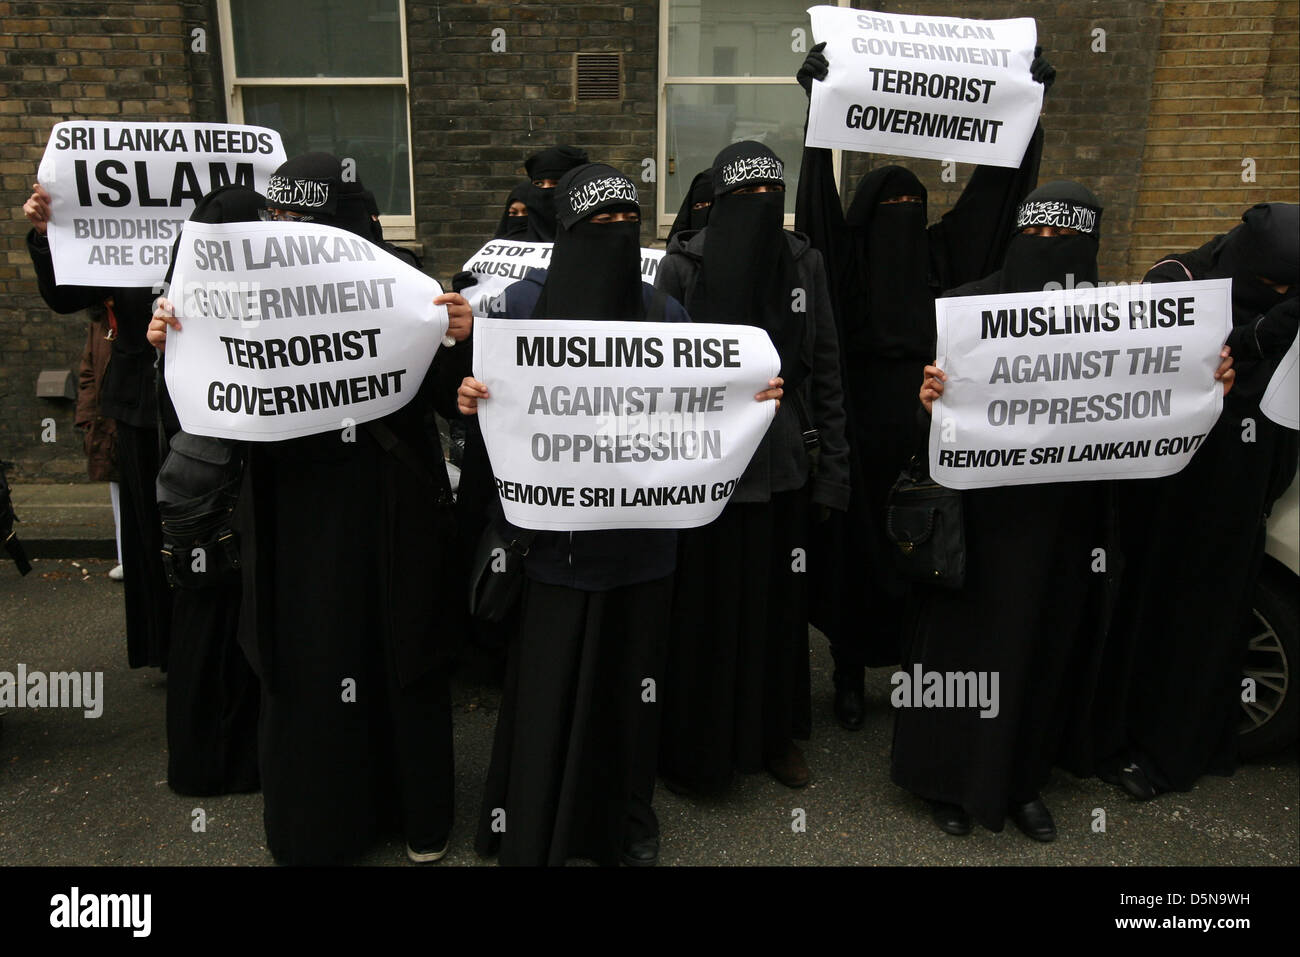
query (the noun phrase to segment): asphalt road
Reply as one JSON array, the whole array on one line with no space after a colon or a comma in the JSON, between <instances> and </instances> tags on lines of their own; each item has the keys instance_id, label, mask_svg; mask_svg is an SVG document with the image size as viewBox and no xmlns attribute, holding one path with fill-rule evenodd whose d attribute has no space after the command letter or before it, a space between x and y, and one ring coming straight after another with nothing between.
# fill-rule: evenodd
<instances>
[{"instance_id":1,"label":"asphalt road","mask_svg":"<svg viewBox=\"0 0 1300 957\"><path fill-rule=\"evenodd\" d=\"M1060 836L1053 845L1036 844L1009 825L1001 835L979 830L964 838L949 837L932 826L924 805L888 781L891 717L887 668L869 674L870 714L862 732L846 733L831 719L830 658L821 635L813 635L814 730L805 750L815 779L805 790L790 791L765 775L744 777L722 799L688 800L659 787L655 800L662 831L661 865L994 865L1297 865L1300 783L1294 749L1274 761L1241 768L1233 778L1206 778L1194 791L1140 804L1097 780L1080 781L1059 770L1043 795L1054 811ZM176 796L167 789L164 723L165 678L156 671L126 668L121 586L106 577L109 560L41 560L24 580L8 562L0 566L0 669L104 671L104 715L87 720L80 710L11 710L0 719L0 864L270 865L261 824L260 795L197 799ZM454 681L457 819L445 866L491 864L473 853L472 840L499 696L490 685L463 671ZM403 846L396 842L373 851L366 864L406 865ZM1105 832L1091 828L1098 807L1105 811ZM202 809L207 829L192 829L197 807ZM802 809L807 829L792 827Z\"/></svg>"}]
</instances>

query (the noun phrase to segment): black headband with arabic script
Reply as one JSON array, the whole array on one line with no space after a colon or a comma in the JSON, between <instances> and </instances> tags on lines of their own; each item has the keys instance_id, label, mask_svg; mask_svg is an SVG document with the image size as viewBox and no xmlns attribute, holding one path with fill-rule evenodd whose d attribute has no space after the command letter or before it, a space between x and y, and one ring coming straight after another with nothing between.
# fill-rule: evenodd
<instances>
[{"instance_id":1,"label":"black headband with arabic script","mask_svg":"<svg viewBox=\"0 0 1300 957\"><path fill-rule=\"evenodd\" d=\"M580 221L602 212L627 211L639 211L637 188L633 182L614 168L604 164L586 164L567 171L559 181L555 190L555 207L560 225L567 230Z\"/></svg>"},{"instance_id":2,"label":"black headband with arabic script","mask_svg":"<svg viewBox=\"0 0 1300 957\"><path fill-rule=\"evenodd\" d=\"M1073 229L1082 234L1098 238L1103 206L1092 192L1080 184L1068 181L1055 181L1039 187L1029 194L1018 209L1015 228L1018 232L1028 227L1047 226Z\"/></svg>"},{"instance_id":3,"label":"black headband with arabic script","mask_svg":"<svg viewBox=\"0 0 1300 957\"><path fill-rule=\"evenodd\" d=\"M784 185L784 166L780 158L764 145L755 141L740 141L724 148L715 158L712 174L714 194L716 198L740 188L762 185Z\"/></svg>"}]
</instances>

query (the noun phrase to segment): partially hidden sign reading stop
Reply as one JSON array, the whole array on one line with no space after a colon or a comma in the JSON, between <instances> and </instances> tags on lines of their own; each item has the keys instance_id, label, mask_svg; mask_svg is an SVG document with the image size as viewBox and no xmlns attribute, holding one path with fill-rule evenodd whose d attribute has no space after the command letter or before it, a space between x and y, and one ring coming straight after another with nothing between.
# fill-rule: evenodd
<instances>
[{"instance_id":1,"label":"partially hidden sign reading stop","mask_svg":"<svg viewBox=\"0 0 1300 957\"><path fill-rule=\"evenodd\" d=\"M162 280L169 266L173 244L198 200L219 186L239 184L264 194L270 176L286 159L279 132L261 127L223 124L120 122L77 120L55 124L37 175L52 199L48 235L56 280L61 284L112 287L150 287Z\"/></svg>"},{"instance_id":2,"label":"partially hidden sign reading stop","mask_svg":"<svg viewBox=\"0 0 1300 957\"><path fill-rule=\"evenodd\" d=\"M442 292L437 282L361 237L333 227L307 223L257 222L212 225L190 222L185 225L169 295L183 328L167 336L166 381L181 425L187 432L229 439L271 441L342 429L387 415L403 407L419 389L448 324L446 308L432 303Z\"/></svg>"},{"instance_id":3,"label":"partially hidden sign reading stop","mask_svg":"<svg viewBox=\"0 0 1300 957\"><path fill-rule=\"evenodd\" d=\"M523 528L565 531L618 528L685 528L708 524L723 510L775 413L775 402L754 400L779 370L779 359L766 333L756 327L689 323L475 319L473 369L492 396L477 405L480 423L507 522Z\"/></svg>"}]
</instances>

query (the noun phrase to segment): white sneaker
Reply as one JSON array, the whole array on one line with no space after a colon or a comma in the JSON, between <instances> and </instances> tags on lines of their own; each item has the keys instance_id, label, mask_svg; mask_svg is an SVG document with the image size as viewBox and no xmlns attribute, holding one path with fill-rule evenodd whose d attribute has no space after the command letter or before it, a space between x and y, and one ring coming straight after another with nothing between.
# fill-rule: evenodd
<instances>
[{"instance_id":1,"label":"white sneaker","mask_svg":"<svg viewBox=\"0 0 1300 957\"><path fill-rule=\"evenodd\" d=\"M408 844L406 848L408 858L414 863L426 863L438 861L444 857L447 852L449 845L449 841L438 850L423 852L417 852Z\"/></svg>"},{"instance_id":2,"label":"white sneaker","mask_svg":"<svg viewBox=\"0 0 1300 957\"><path fill-rule=\"evenodd\" d=\"M108 572L108 577L115 581L121 581L125 578L122 564L118 564Z\"/></svg>"}]
</instances>

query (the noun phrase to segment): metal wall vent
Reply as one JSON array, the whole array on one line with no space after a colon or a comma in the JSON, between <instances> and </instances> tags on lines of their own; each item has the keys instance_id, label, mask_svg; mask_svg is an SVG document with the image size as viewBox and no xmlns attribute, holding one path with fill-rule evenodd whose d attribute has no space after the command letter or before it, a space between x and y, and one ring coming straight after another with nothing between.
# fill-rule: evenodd
<instances>
[{"instance_id":1,"label":"metal wall vent","mask_svg":"<svg viewBox=\"0 0 1300 957\"><path fill-rule=\"evenodd\" d=\"M576 77L575 86L577 100L602 99L621 99L621 55L617 53L577 53L575 57L575 69Z\"/></svg>"}]
</instances>

